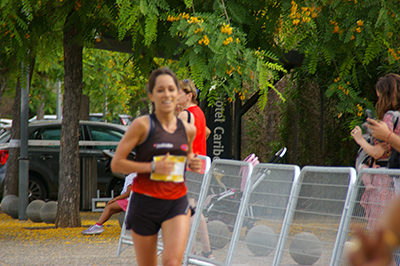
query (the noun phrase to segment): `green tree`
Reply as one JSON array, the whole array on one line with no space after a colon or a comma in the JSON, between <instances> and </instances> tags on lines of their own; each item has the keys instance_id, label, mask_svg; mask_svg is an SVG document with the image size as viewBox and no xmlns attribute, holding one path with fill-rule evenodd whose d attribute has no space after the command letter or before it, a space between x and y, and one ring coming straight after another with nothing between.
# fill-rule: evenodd
<instances>
[{"instance_id":1,"label":"green tree","mask_svg":"<svg viewBox=\"0 0 400 266\"><path fill-rule=\"evenodd\" d=\"M311 97L319 96L321 91L327 98L320 99L320 105L325 107L325 112L321 114L318 131L324 132L324 136L319 137L320 143L309 135L299 140L298 152L298 160L307 163L314 160L314 164L343 165L352 165L356 151L356 145L349 135L349 129L361 124L365 118L364 112L366 108L372 109L377 99L374 89L375 84L379 77L391 72L399 73L398 33L399 25L398 15L400 10L399 2L391 1L360 1L356 0L346 1L282 1L282 17L277 44L283 51L296 50L306 55L302 67L296 70L291 76L297 85L289 97L296 97L295 102L299 102L304 95ZM312 122L302 119L298 125L299 129L312 130L311 126ZM300 104L295 112L307 112L307 108L302 109ZM310 86L314 87L314 93L310 93L304 86ZM291 132L286 126L286 135Z\"/></svg>"},{"instance_id":2,"label":"green tree","mask_svg":"<svg viewBox=\"0 0 400 266\"><path fill-rule=\"evenodd\" d=\"M84 50L83 69L84 94L89 95L90 99L90 108L91 112L105 112L107 120L112 121L119 114L127 114L134 115L144 107L145 103L142 99L146 97L145 89L145 83L147 79L141 75L137 76L131 70L133 66L130 54L88 48Z\"/></svg>"},{"instance_id":3,"label":"green tree","mask_svg":"<svg viewBox=\"0 0 400 266\"><path fill-rule=\"evenodd\" d=\"M1 60L11 66L13 61L20 62L27 60L26 51L30 50L30 56L39 58L39 50L51 55L50 51L58 51L61 39L64 47L64 113L61 155L63 162L60 172L59 216L57 222L58 227L76 226L80 224L77 202L79 202L77 160L77 125L79 108L78 103L83 90L91 94L93 102L102 95L107 101L109 111L123 112L136 101L144 98L143 84L151 70L161 65L170 65L177 73L191 77L201 91L201 98L207 98L212 105L218 97L227 97L231 102L237 95L240 101L246 101L256 93L260 93L260 107L265 106L268 91L284 69L278 61L286 51L297 50L305 55L303 66L296 75L309 78L326 90L326 95L337 99L337 110L339 117L350 118L346 125L359 123L364 108L371 104L371 98L364 96L366 88L372 88L377 76L386 72L398 70L398 3L383 1L309 1L201 1L143 0L61 1L29 1L3 0L1 5L0 22L4 27L0 30ZM105 62L102 56L87 49L88 56L84 57L81 52L84 46L93 47L96 41L106 42L113 38L130 41L132 45L132 54L129 60L124 55L114 54ZM82 86L82 58L89 73L102 73L103 77L88 74ZM98 64L100 62L110 65L106 68ZM121 64L121 57L127 60ZM66 210L73 214L68 217Z\"/></svg>"},{"instance_id":4,"label":"green tree","mask_svg":"<svg viewBox=\"0 0 400 266\"><path fill-rule=\"evenodd\" d=\"M400 6L398 2L392 1L367 1L349 0L344 2L339 0L323 1L288 1L283 5L282 16L282 23L278 45L283 49L288 50L295 49L305 54L305 59L300 73L314 79L318 85L326 87L326 96L338 98L337 110L338 114L350 113L353 117L352 122L347 125L351 127L360 123L364 108L371 106L371 100L376 100L372 97L373 87L379 76L383 76L389 72L398 72L399 68L400 50L398 50L399 38L398 32L400 28L399 17Z\"/></svg>"},{"instance_id":5,"label":"green tree","mask_svg":"<svg viewBox=\"0 0 400 266\"><path fill-rule=\"evenodd\" d=\"M230 1L226 4L222 1L213 1L204 3L203 1L144 1L118 1L120 6L117 24L120 39L130 35L134 53L132 58L135 66L134 70L140 69L142 75L147 75L156 65L153 59L161 56L167 59L179 58L178 68L187 68L189 74L201 91L201 98L208 97L209 103L213 104L217 98L227 96L232 100L235 94L239 94L241 100L260 89L262 95L260 103L264 107L268 89L272 88L273 80L278 78L280 71L284 71L283 67L277 63L278 57L272 52L274 47L274 37L279 16L280 2L258 1ZM252 90L247 92L243 87L242 83L249 83L253 85Z\"/></svg>"}]
</instances>

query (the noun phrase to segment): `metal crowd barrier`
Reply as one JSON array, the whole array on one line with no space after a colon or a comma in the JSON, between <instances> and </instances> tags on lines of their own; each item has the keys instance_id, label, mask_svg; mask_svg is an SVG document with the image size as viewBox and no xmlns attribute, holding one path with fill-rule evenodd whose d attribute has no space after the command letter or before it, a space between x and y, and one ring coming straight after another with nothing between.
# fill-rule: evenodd
<instances>
[{"instance_id":1,"label":"metal crowd barrier","mask_svg":"<svg viewBox=\"0 0 400 266\"><path fill-rule=\"evenodd\" d=\"M328 265L332 265L331 258L336 256L336 242L340 240L340 234L343 229L344 219L348 209L349 197L354 185L356 178L356 173L354 168L348 167L319 167L305 166L301 171L299 184L294 191L293 200L290 205L288 210L289 216L283 227L283 232L280 237L282 242L277 252L273 265L288 265L292 264L324 266Z\"/></svg>"},{"instance_id":2,"label":"metal crowd barrier","mask_svg":"<svg viewBox=\"0 0 400 266\"><path fill-rule=\"evenodd\" d=\"M300 170L297 165L273 164L259 164L253 168L251 164L233 160L215 160L204 177L193 174L187 174L188 197L198 203L191 227L183 265L262 265L285 266L299 265L330 266L348 266L347 253L353 244L355 227L365 231L372 230L384 209L396 195L394 185L400 178L400 169L363 169L357 174L353 167L335 167L307 166ZM204 245L201 234L207 234L214 259L210 260L201 255ZM122 244L132 245L131 237L122 228L117 257L123 251ZM362 180L364 178L373 178L375 189L366 189ZM203 219L207 222L206 229L201 224ZM394 259L400 260L400 255L394 255Z\"/></svg>"},{"instance_id":3,"label":"metal crowd barrier","mask_svg":"<svg viewBox=\"0 0 400 266\"><path fill-rule=\"evenodd\" d=\"M237 251L233 254L234 258L233 263L237 265L244 265L248 263L251 265L273 265L276 254L282 241L280 235L284 232L283 228L288 218L287 210L292 200L293 191L297 186L299 181L300 169L297 165L259 163L255 166L251 175L252 183L249 201L246 207L246 213L243 224L247 227L242 229L242 233L238 245Z\"/></svg>"},{"instance_id":4,"label":"metal crowd barrier","mask_svg":"<svg viewBox=\"0 0 400 266\"><path fill-rule=\"evenodd\" d=\"M336 245L337 252L332 258L332 266L343 266L348 265L346 259L349 249L354 245L355 233L355 228L361 230L367 233L375 227L377 221L386 207L397 195L395 191L394 183L398 182L400 175L400 169L372 168L365 168L358 173L356 182L351 194L347 211L344 217L344 223L341 231L339 240ZM373 180L374 188L368 189L367 190L362 179L368 178ZM396 262L400 256L396 255Z\"/></svg>"},{"instance_id":5,"label":"metal crowd barrier","mask_svg":"<svg viewBox=\"0 0 400 266\"><path fill-rule=\"evenodd\" d=\"M206 175L202 184L198 199L197 207L188 242L184 258L183 265L231 265L236 246L240 236L246 206L249 196L251 182L252 164L241 161L218 159L213 161L210 169ZM202 241L201 236L204 232L201 224L203 219L207 220L207 224L205 228L208 232L210 246L213 251L214 260L208 259L201 255L204 241ZM201 237L197 238L198 234Z\"/></svg>"}]
</instances>

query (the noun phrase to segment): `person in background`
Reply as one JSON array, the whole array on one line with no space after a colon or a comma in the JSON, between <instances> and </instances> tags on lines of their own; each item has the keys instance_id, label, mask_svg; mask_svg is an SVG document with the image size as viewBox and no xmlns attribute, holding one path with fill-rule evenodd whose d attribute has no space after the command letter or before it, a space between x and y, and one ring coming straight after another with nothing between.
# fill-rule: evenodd
<instances>
[{"instance_id":1,"label":"person in background","mask_svg":"<svg viewBox=\"0 0 400 266\"><path fill-rule=\"evenodd\" d=\"M198 95L197 89L195 85L191 80L185 79L178 82L180 90L177 105L176 113L178 113L178 118L191 124L194 124L197 130L193 145L193 153L206 156L206 140L211 132L206 125L206 122L204 112L199 108L197 99ZM210 245L207 224L204 216L202 213L199 225L199 233L202 246L202 256L209 259L214 259ZM195 199L196 195L189 194L188 197L192 206L198 205ZM199 187L193 187L192 191L199 191ZM197 184L201 184L202 180L198 180ZM196 177L202 178L202 174ZM196 178L195 174L191 177ZM191 223L192 225L193 219L192 218Z\"/></svg>"},{"instance_id":2,"label":"person in background","mask_svg":"<svg viewBox=\"0 0 400 266\"><path fill-rule=\"evenodd\" d=\"M197 131L193 146L193 150L195 154L206 155L206 141L211 133L210 129L206 126L206 122L204 113L198 105L198 90L193 81L186 79L179 81L180 90L176 112L180 119L196 126Z\"/></svg>"},{"instance_id":3,"label":"person in background","mask_svg":"<svg viewBox=\"0 0 400 266\"><path fill-rule=\"evenodd\" d=\"M394 228L394 223L398 218L398 213L392 213L399 207L399 195L397 195L397 199L385 213L383 219L381 214L375 219L378 219L377 225L373 229L369 237L362 232L358 232L360 240L356 249L350 256L350 260L353 266L366 265L399 265L399 256L395 255L396 263L393 262L393 254L394 248L398 246L398 234ZM395 149L400 151L400 124L395 122L396 120L393 111L400 111L400 76L396 74L391 73L379 79L375 87L378 98L376 106L378 117L381 121L377 121L368 117L367 121L370 123L366 125L375 139L380 140L379 146L390 153ZM399 190L398 185L399 177L391 178L397 191ZM381 190L378 187L373 190ZM397 221L397 228L400 223Z\"/></svg>"},{"instance_id":4,"label":"person in background","mask_svg":"<svg viewBox=\"0 0 400 266\"><path fill-rule=\"evenodd\" d=\"M120 195L114 198L107 202L105 208L97 222L86 230L82 231L82 234L92 235L93 234L101 234L104 230L104 223L109 220L112 215L126 210L128 203L132 183L137 174L136 173L132 173L125 177L124 187Z\"/></svg>"},{"instance_id":5,"label":"person in background","mask_svg":"<svg viewBox=\"0 0 400 266\"><path fill-rule=\"evenodd\" d=\"M193 154L192 145L196 132L196 128L188 123L177 118L175 112L179 92L178 81L175 74L167 66L153 71L148 80L147 89L148 95L153 105L153 114L141 116L133 121L125 133L118 146L111 164L111 171L126 174L137 171L137 176L132 186L133 194L130 201L126 222L127 228L131 229L137 263L140 266L156 266L158 262L157 249L158 233L161 228L163 245L162 260L162 265L181 265L189 233L189 220L193 213L186 194L187 190L184 178L186 166L196 172L200 171L202 161ZM127 159L128 155L135 148L136 155L135 162Z\"/></svg>"},{"instance_id":6,"label":"person in background","mask_svg":"<svg viewBox=\"0 0 400 266\"><path fill-rule=\"evenodd\" d=\"M366 188L361 199L361 204L364 208L368 219L367 230L373 230L376 222L381 215L385 206L395 197L395 193L392 187L393 178L387 175L367 175L363 177L363 181ZM378 119L381 119L393 130L393 115L391 111L398 110L400 101L398 101L400 94L399 88L400 80L400 76L393 74L389 74L379 79L375 86L375 90L378 97L378 100L375 107ZM385 143L381 143L375 140L374 145L369 144L362 135L361 129L358 126L353 129L351 134L356 142L363 148L366 153L372 157L373 161L368 165L371 167L386 167L387 165L390 152L390 147Z\"/></svg>"}]
</instances>

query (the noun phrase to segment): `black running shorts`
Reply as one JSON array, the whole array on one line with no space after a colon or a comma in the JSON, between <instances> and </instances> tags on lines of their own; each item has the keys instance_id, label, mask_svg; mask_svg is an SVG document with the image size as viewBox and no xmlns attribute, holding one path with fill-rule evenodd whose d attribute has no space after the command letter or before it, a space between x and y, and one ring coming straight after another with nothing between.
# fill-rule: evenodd
<instances>
[{"instance_id":1,"label":"black running shorts","mask_svg":"<svg viewBox=\"0 0 400 266\"><path fill-rule=\"evenodd\" d=\"M163 222L178 215L187 214L189 210L192 210L192 216L194 212L189 203L186 195L175 200L168 200L155 198L137 193L133 193L130 200L128 215L126 218L126 225L128 229L132 229L137 235L148 236L157 234Z\"/></svg>"}]
</instances>

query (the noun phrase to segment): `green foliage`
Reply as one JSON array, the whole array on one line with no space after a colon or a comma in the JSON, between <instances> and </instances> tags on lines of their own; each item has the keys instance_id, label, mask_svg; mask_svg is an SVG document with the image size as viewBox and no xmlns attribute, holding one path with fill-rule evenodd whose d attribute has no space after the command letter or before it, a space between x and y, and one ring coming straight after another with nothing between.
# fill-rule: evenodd
<instances>
[{"instance_id":1,"label":"green foliage","mask_svg":"<svg viewBox=\"0 0 400 266\"><path fill-rule=\"evenodd\" d=\"M400 27L399 19L400 9L398 2L373 0L363 1L322 0L312 1L210 1L192 0L174 1L170 0L34 1L3 0L0 4L0 74L11 70L21 76L20 62L28 63L34 56L37 60L37 75L51 83L62 78L63 70L51 65L61 63L62 32L66 16L72 16L72 22L80 23L79 42L87 47L93 47L95 40L116 37L121 41L132 40L132 54L124 56L115 54L98 54L85 51L85 92L91 95L96 107L102 108L104 99L114 98L121 103L119 107L108 102L107 108L116 112L134 112L133 103L142 101L144 95L143 86L149 73L155 68L164 65L170 65L181 77L193 79L201 91L200 99L208 98L211 105L219 98L227 98L229 102L238 98L242 101L260 90L261 95L259 104L262 109L267 102L267 93L283 72L278 56L295 49L305 56L302 67L295 70L302 78L311 80L331 98L334 104L331 110L335 117L346 117L341 122L346 129L359 122L365 109L372 106L376 98L373 87L378 77L390 72L398 72L400 55L398 34ZM34 82L40 85L38 77ZM29 49L31 58L27 57Z\"/></svg>"},{"instance_id":2,"label":"green foliage","mask_svg":"<svg viewBox=\"0 0 400 266\"><path fill-rule=\"evenodd\" d=\"M128 54L94 49L85 49L83 62L84 84L84 94L88 95L90 99L90 112L97 113L105 113L107 118L112 118L119 114L129 114L134 116L147 105L146 97L145 86L146 79L142 76L136 73L131 71L132 63Z\"/></svg>"},{"instance_id":3,"label":"green foliage","mask_svg":"<svg viewBox=\"0 0 400 266\"><path fill-rule=\"evenodd\" d=\"M249 83L254 84L254 91L258 91L259 87L268 88L281 70L279 66L277 57L272 53L273 35L261 34L266 26L275 31L274 25L278 25L278 14L270 11L280 9L280 4L270 5L257 3L233 1L223 4L218 1L208 4L195 1L170 2L158 5L150 1L118 1L120 11L117 24L122 26L118 32L119 39L123 39L126 35L134 35L135 59L135 65L139 65L144 76L152 69L147 67L154 63L152 58L159 57L162 50L164 59L173 59L179 56L179 69L187 68L188 77L194 80L195 84L201 91L200 96L203 100L207 96L211 105L217 96L223 98L227 96L232 98L235 90L244 94L243 83ZM257 69L257 60L262 60L270 74L266 75L261 75L260 71L265 69ZM251 37L251 44L247 39L247 31L252 31L257 33ZM129 16L133 11L139 8L141 12L139 16ZM255 50L265 54L265 58L260 59ZM142 25L144 25L144 30L138 30ZM208 92L213 85L214 91ZM146 50L145 56L141 53ZM258 10L255 14L253 10Z\"/></svg>"},{"instance_id":4,"label":"green foliage","mask_svg":"<svg viewBox=\"0 0 400 266\"><path fill-rule=\"evenodd\" d=\"M346 1L335 0L331 1L292 1L290 5L284 5L281 34L279 45L286 51L294 49L305 54L302 70L302 74L311 78L318 74L317 82L319 86L327 86L326 97L339 97L336 106L336 112L340 115L349 114L349 121L345 128L358 123L365 108L372 105L373 97L365 98L369 95L374 95L373 87L378 77L389 72L395 72L399 67L400 52L398 48L398 38L393 36L400 30L400 24L397 18L400 10L399 3L391 1L387 2L377 1ZM325 74L321 73L320 69L326 69ZM382 67L377 67L380 63Z\"/></svg>"},{"instance_id":5,"label":"green foliage","mask_svg":"<svg viewBox=\"0 0 400 266\"><path fill-rule=\"evenodd\" d=\"M146 18L145 25L145 38L144 43L145 41L145 46L149 47L151 44L156 38L157 19L157 17L158 16L154 15Z\"/></svg>"}]
</instances>

